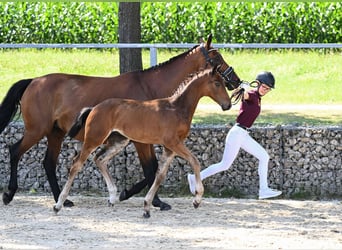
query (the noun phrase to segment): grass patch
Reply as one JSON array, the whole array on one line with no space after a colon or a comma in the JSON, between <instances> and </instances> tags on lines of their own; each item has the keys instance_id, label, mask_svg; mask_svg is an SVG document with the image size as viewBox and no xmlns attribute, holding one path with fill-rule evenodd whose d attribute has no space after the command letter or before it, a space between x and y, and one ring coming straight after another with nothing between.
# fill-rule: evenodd
<instances>
[{"instance_id":1,"label":"grass patch","mask_svg":"<svg viewBox=\"0 0 342 250\"><path fill-rule=\"evenodd\" d=\"M299 200L311 200L315 198L314 195L310 194L310 192L306 191L303 190L305 189L301 189L301 190L290 195L290 199Z\"/></svg>"},{"instance_id":2,"label":"grass patch","mask_svg":"<svg viewBox=\"0 0 342 250\"><path fill-rule=\"evenodd\" d=\"M274 125L284 125L309 126L333 126L342 124L342 105L300 105L296 106L292 105L271 105L265 104L261 113L254 124L257 126ZM233 107L232 110L226 111L221 111L219 106L215 104L201 104L196 111L193 119L193 123L198 124L212 124L217 125L224 124L231 125L235 123L235 120L238 114L238 105Z\"/></svg>"},{"instance_id":3,"label":"grass patch","mask_svg":"<svg viewBox=\"0 0 342 250\"><path fill-rule=\"evenodd\" d=\"M220 50L227 62L233 66L241 79L251 81L260 70L269 70L273 72L276 78L276 89L263 98L263 110L255 125L274 124L325 125L342 125L342 108L328 108L338 105L342 105L342 91L340 91L342 80L340 69L342 62L341 49L334 52L315 50L226 50ZM10 87L20 79L37 77L46 74L59 72L100 76L115 76L119 74L119 54L117 49L98 50L94 49L2 49L0 53L0 101L4 97ZM213 102L208 98L201 98L200 105L195 114L193 122L197 124L225 124L234 122L237 112L233 110L226 112L222 112L219 107L211 108ZM177 50L158 50L158 62L163 62L185 51L177 48ZM280 105L290 105L325 105L327 109L319 110L315 108L297 109L279 109ZM149 50L143 50L143 62L144 68L149 68ZM265 104L270 108L264 108Z\"/></svg>"},{"instance_id":4,"label":"grass patch","mask_svg":"<svg viewBox=\"0 0 342 250\"><path fill-rule=\"evenodd\" d=\"M237 188L229 188L225 187L223 188L217 192L216 191L206 190L205 194L204 192L204 197L224 198L235 198L239 199L246 198L246 195Z\"/></svg>"}]
</instances>

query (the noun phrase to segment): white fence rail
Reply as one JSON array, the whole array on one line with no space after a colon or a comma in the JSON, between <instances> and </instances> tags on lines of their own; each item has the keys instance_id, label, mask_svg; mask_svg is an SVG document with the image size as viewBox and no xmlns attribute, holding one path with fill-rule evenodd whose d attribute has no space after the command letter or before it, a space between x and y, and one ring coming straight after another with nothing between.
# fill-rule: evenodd
<instances>
[{"instance_id":1,"label":"white fence rail","mask_svg":"<svg viewBox=\"0 0 342 250\"><path fill-rule=\"evenodd\" d=\"M157 49L183 48L186 49L190 48L196 45L195 43L159 43L153 44L133 43L99 44L94 43L76 44L8 44L0 43L0 48L6 49L25 48L35 48L39 49L46 48L75 48L82 49L93 48L97 49L106 48L146 48L150 50L150 65L153 66L157 64ZM270 43L229 43L221 44L223 43L212 44L216 48L244 49L258 49L262 48L269 49L308 49L337 48L342 48L342 43L300 43L296 44Z\"/></svg>"}]
</instances>

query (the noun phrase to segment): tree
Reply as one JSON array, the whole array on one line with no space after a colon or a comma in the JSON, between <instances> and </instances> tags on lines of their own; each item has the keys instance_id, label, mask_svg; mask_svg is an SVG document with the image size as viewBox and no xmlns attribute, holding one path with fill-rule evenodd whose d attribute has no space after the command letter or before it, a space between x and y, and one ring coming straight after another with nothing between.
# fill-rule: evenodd
<instances>
[{"instance_id":1,"label":"tree","mask_svg":"<svg viewBox=\"0 0 342 250\"><path fill-rule=\"evenodd\" d=\"M140 43L141 39L141 33L140 10L140 2L119 2L119 43ZM119 48L120 62L120 73L123 73L131 71L138 70L142 69L142 63L141 48Z\"/></svg>"}]
</instances>

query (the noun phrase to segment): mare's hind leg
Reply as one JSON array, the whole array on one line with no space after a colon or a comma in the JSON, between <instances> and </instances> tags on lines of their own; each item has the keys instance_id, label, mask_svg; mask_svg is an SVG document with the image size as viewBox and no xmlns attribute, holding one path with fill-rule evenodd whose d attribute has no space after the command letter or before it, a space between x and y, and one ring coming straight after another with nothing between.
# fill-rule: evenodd
<instances>
[{"instance_id":1,"label":"mare's hind leg","mask_svg":"<svg viewBox=\"0 0 342 250\"><path fill-rule=\"evenodd\" d=\"M109 172L107 165L108 165L108 161L118 153L125 147L128 145L129 141L127 138L117 133L115 137L111 137L110 142L110 144L108 140L104 146L96 155L94 159L102 174L106 182L107 187L109 194L109 205L114 205L116 197L117 189L112 177Z\"/></svg>"},{"instance_id":2,"label":"mare's hind leg","mask_svg":"<svg viewBox=\"0 0 342 250\"><path fill-rule=\"evenodd\" d=\"M4 204L7 205L12 201L15 194L18 188L18 182L17 178L18 166L19 161L22 155L42 138L43 137L38 134L37 136L35 133L28 133L28 129L26 128L24 135L19 141L11 146L10 146L9 150L10 156L10 166L11 164L10 178L8 188L8 192L4 192L2 199Z\"/></svg>"},{"instance_id":3,"label":"mare's hind leg","mask_svg":"<svg viewBox=\"0 0 342 250\"><path fill-rule=\"evenodd\" d=\"M19 147L22 141L22 139L16 143L11 146L10 146L9 150L10 156L10 166L11 164L10 178L8 188L8 192L4 192L2 199L4 204L7 205L12 201L15 194L18 188L17 175L18 163L22 154L19 154Z\"/></svg>"},{"instance_id":4,"label":"mare's hind leg","mask_svg":"<svg viewBox=\"0 0 342 250\"><path fill-rule=\"evenodd\" d=\"M169 168L169 166L175 155L175 153L170 150L166 148L164 148L164 150L163 154L161 158L161 167L159 171L157 171L157 174L154 180L153 184L146 195L144 201L144 215L142 215L146 218L150 218L150 209L152 198L156 196L155 195L160 185L163 181Z\"/></svg>"},{"instance_id":5,"label":"mare's hind leg","mask_svg":"<svg viewBox=\"0 0 342 250\"><path fill-rule=\"evenodd\" d=\"M58 183L57 179L56 174L57 159L60 152L62 142L64 138L65 133L61 130L57 128L55 128L48 136L47 134L48 145L47 149L43 163L44 168L47 175L48 181L50 185L52 193L53 193L54 199L57 203L59 196L61 192ZM73 202L69 200L65 200L64 205L64 206L69 207L75 206Z\"/></svg>"},{"instance_id":6,"label":"mare's hind leg","mask_svg":"<svg viewBox=\"0 0 342 250\"><path fill-rule=\"evenodd\" d=\"M154 150L153 145L142 144L137 142L134 142L139 158L141 164L144 172L145 179L136 184L129 190L123 190L120 195L120 201L128 199L135 194L139 193L144 188L148 185L149 189L151 187L154 181L156 172L158 168L158 162L156 158ZM160 207L160 210L168 210L172 209L170 205L160 200L157 193L156 193L151 204L156 207Z\"/></svg>"}]
</instances>

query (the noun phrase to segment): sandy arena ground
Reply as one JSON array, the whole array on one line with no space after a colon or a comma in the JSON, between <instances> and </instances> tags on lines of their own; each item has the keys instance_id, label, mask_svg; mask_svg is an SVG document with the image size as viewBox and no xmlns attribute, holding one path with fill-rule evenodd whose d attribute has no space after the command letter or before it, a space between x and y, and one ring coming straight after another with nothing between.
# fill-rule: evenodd
<instances>
[{"instance_id":1,"label":"sandy arena ground","mask_svg":"<svg viewBox=\"0 0 342 250\"><path fill-rule=\"evenodd\" d=\"M77 206L70 208L63 208L56 216L52 209L54 202L51 196L42 196L19 193L12 202L7 206L0 204L1 221L0 226L0 249L154 249L342 249L342 201L305 201L283 200L225 199L205 198L198 209L194 209L192 205L192 197L174 198L162 198L174 207L169 211L161 211L155 208L151 209L151 218L147 219L143 218L143 198L137 197L123 202L119 202L113 207L107 207L107 197L81 196L70 196Z\"/></svg>"}]
</instances>

